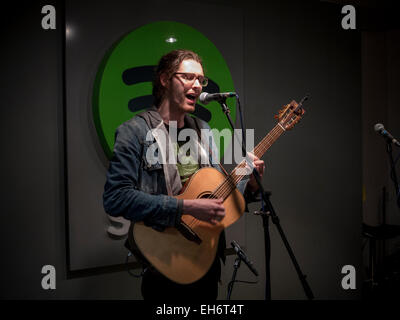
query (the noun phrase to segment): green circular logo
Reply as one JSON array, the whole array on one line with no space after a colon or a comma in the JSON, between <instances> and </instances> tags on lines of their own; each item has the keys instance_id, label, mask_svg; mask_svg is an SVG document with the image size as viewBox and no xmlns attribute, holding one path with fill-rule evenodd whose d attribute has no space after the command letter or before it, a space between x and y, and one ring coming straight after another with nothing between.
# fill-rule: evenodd
<instances>
[{"instance_id":1,"label":"green circular logo","mask_svg":"<svg viewBox=\"0 0 400 320\"><path fill-rule=\"evenodd\" d=\"M96 129L103 149L109 159L111 159L114 143L115 132L118 126L130 119L136 114L153 105L152 88L152 82L155 68L161 56L175 49L189 49L199 54L203 61L204 73L209 79L209 85L203 89L208 93L235 91L231 75L227 65L221 54L214 44L198 31L190 26L180 23L168 21L149 23L125 35L110 48L103 59L96 76L93 95L93 113ZM198 117L208 122L211 128L222 130L226 128L231 130L226 118L217 102L211 102L205 108L201 103L196 104L196 110L192 116ZM236 101L232 102L229 107L233 122L236 118ZM216 142L221 158L228 145L221 145L217 138Z\"/></svg>"}]
</instances>

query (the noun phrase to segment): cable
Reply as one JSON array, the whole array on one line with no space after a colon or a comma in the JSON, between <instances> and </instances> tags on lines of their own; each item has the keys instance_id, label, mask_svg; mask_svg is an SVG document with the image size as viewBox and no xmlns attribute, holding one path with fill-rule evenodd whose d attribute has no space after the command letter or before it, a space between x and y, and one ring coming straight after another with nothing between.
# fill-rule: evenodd
<instances>
[{"instance_id":1,"label":"cable","mask_svg":"<svg viewBox=\"0 0 400 320\"><path fill-rule=\"evenodd\" d=\"M233 287L233 285L235 282L240 283L252 284L256 284L258 283L258 279L257 281L251 281L235 280L231 280L228 284L227 288L228 290L228 294L229 296L232 291Z\"/></svg>"}]
</instances>

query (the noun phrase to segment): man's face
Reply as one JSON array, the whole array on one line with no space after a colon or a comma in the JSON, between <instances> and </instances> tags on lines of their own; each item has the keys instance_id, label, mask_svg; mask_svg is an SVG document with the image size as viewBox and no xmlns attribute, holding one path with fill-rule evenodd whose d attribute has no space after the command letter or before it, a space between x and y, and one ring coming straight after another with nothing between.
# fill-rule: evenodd
<instances>
[{"instance_id":1,"label":"man's face","mask_svg":"<svg viewBox=\"0 0 400 320\"><path fill-rule=\"evenodd\" d=\"M204 77L203 70L201 64L194 60L183 60L181 63L177 71L172 76L167 86L167 91L166 93L167 97L170 101L170 106L176 110L183 112L194 112L196 102L202 90L199 78Z\"/></svg>"}]
</instances>

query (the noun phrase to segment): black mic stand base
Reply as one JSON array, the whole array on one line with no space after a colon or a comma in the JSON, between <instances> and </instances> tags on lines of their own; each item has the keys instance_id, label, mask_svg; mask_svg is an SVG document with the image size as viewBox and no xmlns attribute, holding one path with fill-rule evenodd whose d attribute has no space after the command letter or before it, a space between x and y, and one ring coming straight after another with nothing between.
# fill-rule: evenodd
<instances>
[{"instance_id":1,"label":"black mic stand base","mask_svg":"<svg viewBox=\"0 0 400 320\"><path fill-rule=\"evenodd\" d=\"M268 279L268 285L266 288L266 300L271 300L270 275L270 251L269 224L268 218L271 217L271 220L276 227L279 233L287 251L291 259L307 297L310 300L314 299L313 293L309 285L306 280L306 275L303 274L288 241L280 224L280 220L275 211L270 200L271 192L267 192L262 189L262 197L261 201L263 201L265 205L265 211L256 211L255 214L262 216L263 222L265 243L266 261L266 282Z\"/></svg>"}]
</instances>

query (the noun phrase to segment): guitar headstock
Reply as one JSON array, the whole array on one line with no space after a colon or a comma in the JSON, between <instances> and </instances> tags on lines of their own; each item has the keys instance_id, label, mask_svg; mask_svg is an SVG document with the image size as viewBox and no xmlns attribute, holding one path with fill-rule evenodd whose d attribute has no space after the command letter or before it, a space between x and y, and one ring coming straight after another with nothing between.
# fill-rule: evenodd
<instances>
[{"instance_id":1,"label":"guitar headstock","mask_svg":"<svg viewBox=\"0 0 400 320\"><path fill-rule=\"evenodd\" d=\"M295 101L293 100L288 104L284 106L283 107L275 117L279 122L282 127L286 130L289 130L293 128L295 124L299 122L303 115L304 115L305 111L302 107L302 105L300 105Z\"/></svg>"}]
</instances>

